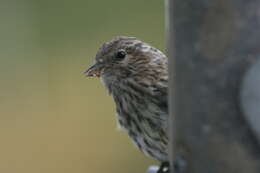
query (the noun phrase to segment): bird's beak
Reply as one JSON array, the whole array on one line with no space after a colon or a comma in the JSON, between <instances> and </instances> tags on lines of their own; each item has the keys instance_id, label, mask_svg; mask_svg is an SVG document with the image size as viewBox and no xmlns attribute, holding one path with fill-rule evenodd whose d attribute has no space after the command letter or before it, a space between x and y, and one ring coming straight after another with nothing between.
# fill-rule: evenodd
<instances>
[{"instance_id":1,"label":"bird's beak","mask_svg":"<svg viewBox=\"0 0 260 173\"><path fill-rule=\"evenodd\" d=\"M104 65L102 64L97 63L93 65L84 72L85 76L88 77L100 77L101 73L104 68Z\"/></svg>"}]
</instances>

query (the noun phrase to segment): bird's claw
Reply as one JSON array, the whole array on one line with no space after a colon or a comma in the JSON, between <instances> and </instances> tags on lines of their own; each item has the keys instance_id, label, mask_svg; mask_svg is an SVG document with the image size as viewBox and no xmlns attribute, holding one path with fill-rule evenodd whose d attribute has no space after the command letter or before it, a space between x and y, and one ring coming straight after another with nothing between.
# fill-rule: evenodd
<instances>
[{"instance_id":1,"label":"bird's claw","mask_svg":"<svg viewBox=\"0 0 260 173\"><path fill-rule=\"evenodd\" d=\"M156 172L159 173L169 173L169 162L162 162L162 163L158 171Z\"/></svg>"}]
</instances>

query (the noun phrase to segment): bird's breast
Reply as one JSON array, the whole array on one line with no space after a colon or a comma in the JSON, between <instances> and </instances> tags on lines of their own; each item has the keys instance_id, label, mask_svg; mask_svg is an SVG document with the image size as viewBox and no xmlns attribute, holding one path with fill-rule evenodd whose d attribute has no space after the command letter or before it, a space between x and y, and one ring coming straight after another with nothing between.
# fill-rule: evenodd
<instances>
[{"instance_id":1,"label":"bird's breast","mask_svg":"<svg viewBox=\"0 0 260 173\"><path fill-rule=\"evenodd\" d=\"M139 98L135 96L131 96L126 93L121 93L121 95L113 95L115 100L117 112L117 117L119 124L128 134L133 140L140 150L144 152L145 154L158 160L163 160L167 158L167 154L166 154L168 139L166 132L167 126L167 115L158 108L154 103L150 101L144 96L143 98Z\"/></svg>"}]
</instances>

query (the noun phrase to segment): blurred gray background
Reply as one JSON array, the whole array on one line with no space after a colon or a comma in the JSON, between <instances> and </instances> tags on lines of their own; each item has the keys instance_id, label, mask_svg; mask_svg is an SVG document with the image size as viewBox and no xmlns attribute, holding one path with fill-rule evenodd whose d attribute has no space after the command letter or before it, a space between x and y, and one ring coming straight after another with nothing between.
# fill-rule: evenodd
<instances>
[{"instance_id":1,"label":"blurred gray background","mask_svg":"<svg viewBox=\"0 0 260 173\"><path fill-rule=\"evenodd\" d=\"M111 0L107 1L95 0L16 0L0 0L0 7L0 76L1 80L0 103L0 172L7 173L120 173L137 173L145 172L148 165L156 163L139 152L125 134L118 131L115 116L115 107L111 97L106 92L99 79L89 79L84 77L83 72L88 66L92 64L97 50L103 42L107 41L118 35L135 36L164 51L165 44L164 27L164 2L156 0Z\"/></svg>"}]
</instances>

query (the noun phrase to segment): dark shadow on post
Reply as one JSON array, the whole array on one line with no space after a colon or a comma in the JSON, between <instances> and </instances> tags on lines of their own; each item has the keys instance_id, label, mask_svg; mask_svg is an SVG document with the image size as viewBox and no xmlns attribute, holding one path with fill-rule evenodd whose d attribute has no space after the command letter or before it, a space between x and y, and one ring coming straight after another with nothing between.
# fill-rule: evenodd
<instances>
[{"instance_id":1,"label":"dark shadow on post","mask_svg":"<svg viewBox=\"0 0 260 173\"><path fill-rule=\"evenodd\" d=\"M254 135L241 110L239 95L242 79L250 64L255 63L260 52L260 0L254 0L168 0L167 11L168 9L168 49L170 77L170 81L169 85L171 106L170 111L174 116L172 122L171 137L173 141L171 153L172 159L176 160L176 168L186 173L260 173L260 147ZM182 157L181 163L175 159Z\"/></svg>"}]
</instances>

